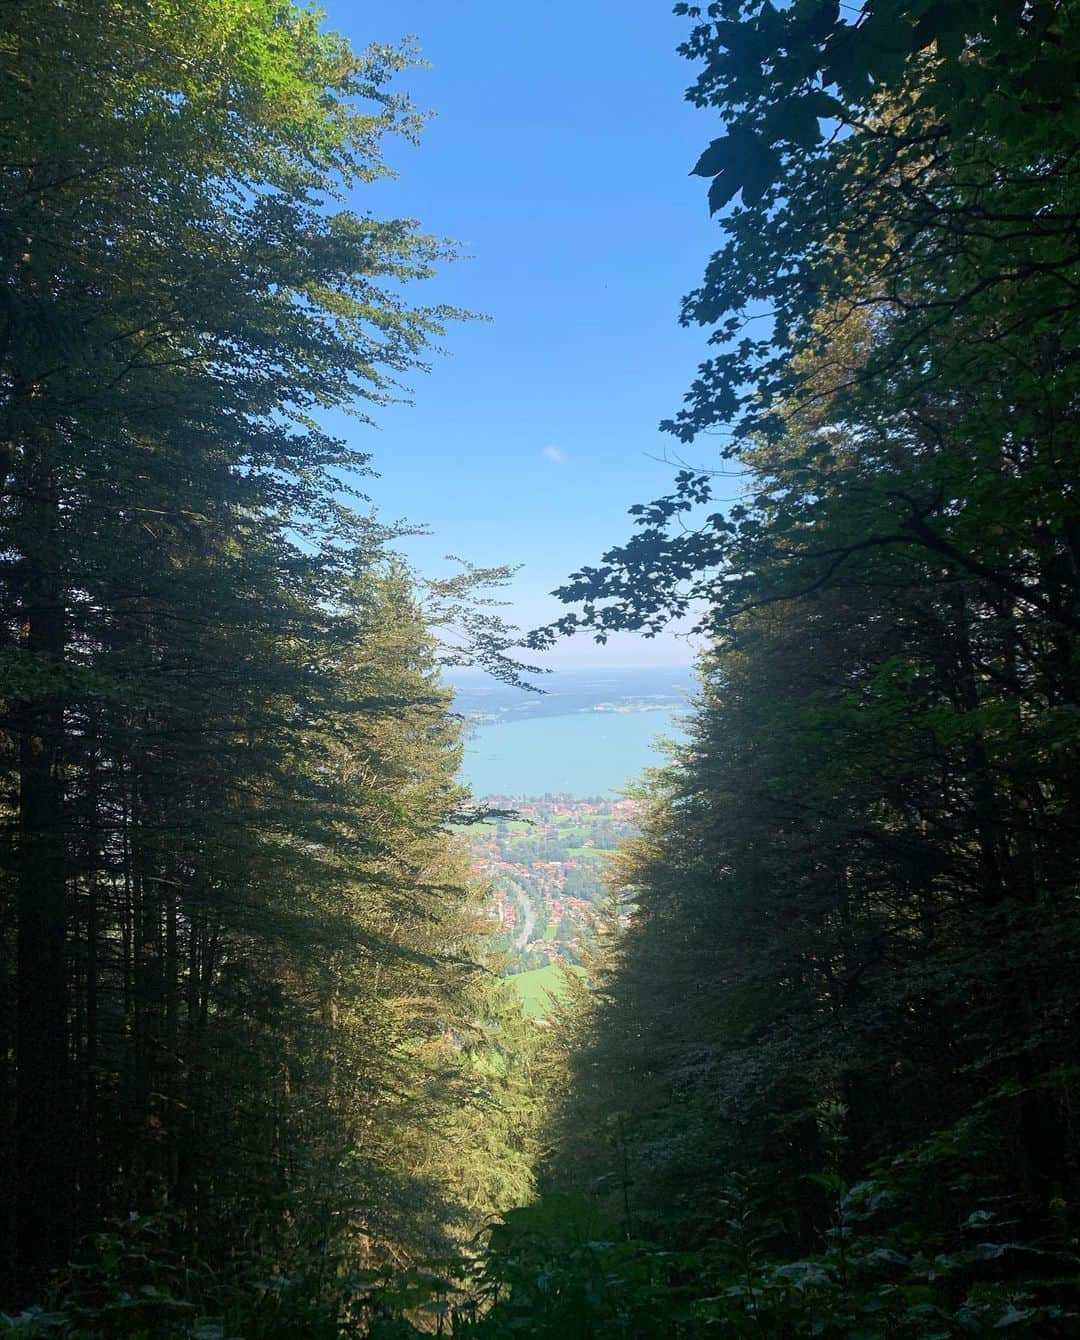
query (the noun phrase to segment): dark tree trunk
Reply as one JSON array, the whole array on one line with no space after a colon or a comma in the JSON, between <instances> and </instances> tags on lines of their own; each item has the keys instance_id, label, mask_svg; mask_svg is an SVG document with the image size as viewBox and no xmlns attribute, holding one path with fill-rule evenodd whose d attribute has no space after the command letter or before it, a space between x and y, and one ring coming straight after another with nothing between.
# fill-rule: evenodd
<instances>
[{"instance_id":1,"label":"dark tree trunk","mask_svg":"<svg viewBox=\"0 0 1080 1340\"><path fill-rule=\"evenodd\" d=\"M23 560L21 601L24 647L43 673L44 691L21 710L19 725L19 851L17 896L17 1029L16 1128L17 1132L16 1215L20 1287L31 1290L48 1268L64 1259L70 1244L71 1202L74 1189L72 1170L71 1089L68 1060L67 905L63 781L64 725L63 704L48 686L48 677L65 652L64 616L58 565L58 502L47 472L37 469L28 479L27 536L33 539Z\"/></svg>"},{"instance_id":2,"label":"dark tree trunk","mask_svg":"<svg viewBox=\"0 0 1080 1340\"><path fill-rule=\"evenodd\" d=\"M85 848L88 871L88 884L86 893L85 998L85 1044L81 1079L83 1086L80 1151L80 1184L83 1224L93 1223L100 1209L99 1164L100 1115L98 1097L100 1053L100 1001L99 997L102 923L101 886L102 844L98 826L100 810L96 721L92 716L88 728L86 822Z\"/></svg>"}]
</instances>

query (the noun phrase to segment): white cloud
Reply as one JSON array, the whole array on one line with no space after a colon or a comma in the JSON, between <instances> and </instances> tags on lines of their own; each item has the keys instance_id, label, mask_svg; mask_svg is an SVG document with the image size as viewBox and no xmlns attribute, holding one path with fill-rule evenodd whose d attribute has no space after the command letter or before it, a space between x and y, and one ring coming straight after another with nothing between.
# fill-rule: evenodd
<instances>
[{"instance_id":1,"label":"white cloud","mask_svg":"<svg viewBox=\"0 0 1080 1340\"><path fill-rule=\"evenodd\" d=\"M567 459L566 453L558 447L553 445L548 445L543 448L541 454L549 461L556 464L563 464Z\"/></svg>"}]
</instances>

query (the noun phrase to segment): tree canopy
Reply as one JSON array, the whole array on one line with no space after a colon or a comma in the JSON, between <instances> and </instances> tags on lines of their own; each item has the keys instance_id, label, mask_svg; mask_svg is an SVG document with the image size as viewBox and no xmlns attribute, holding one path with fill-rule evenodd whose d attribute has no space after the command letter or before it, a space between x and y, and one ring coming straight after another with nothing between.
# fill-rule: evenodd
<instances>
[{"instance_id":1,"label":"tree canopy","mask_svg":"<svg viewBox=\"0 0 1080 1340\"><path fill-rule=\"evenodd\" d=\"M173 1213L198 1259L348 1248L373 1260L445 1245L504 1194L471 1153L480 1134L451 1141L448 1126L479 1120L473 1052L484 1049L478 901L446 824L470 805L454 778L461 747L438 663L477 657L506 671L505 631L472 594L499 570L423 586L404 569L357 489L367 455L319 427L324 411L343 406L362 424L374 408L406 395L455 311L414 303L413 288L454 252L406 219L382 219L344 207L346 193L385 174L388 137L415 137L422 122L392 81L415 60L409 48L353 51L310 10L277 0L103 6L77 2L11 5L0 44L3 78L0 233L0 633L4 854L0 902L0 1159L14 1169L0 1216L3 1296L30 1297L88 1232L115 1215ZM530 1174L509 1140L497 1182L525 1193ZM432 630L455 614L466 633L443 653Z\"/></svg>"}]
</instances>

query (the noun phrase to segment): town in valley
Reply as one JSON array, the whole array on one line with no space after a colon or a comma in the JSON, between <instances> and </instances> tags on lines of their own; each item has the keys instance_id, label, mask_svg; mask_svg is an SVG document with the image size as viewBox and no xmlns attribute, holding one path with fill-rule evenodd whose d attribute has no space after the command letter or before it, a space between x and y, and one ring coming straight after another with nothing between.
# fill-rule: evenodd
<instances>
[{"instance_id":1,"label":"town in valley","mask_svg":"<svg viewBox=\"0 0 1080 1340\"><path fill-rule=\"evenodd\" d=\"M491 885L491 914L498 924L498 946L507 956L507 973L513 975L547 967L561 960L580 964L583 947L596 929L598 912L609 893L607 877L610 859L620 843L637 832L638 804L632 798L584 799L552 795L541 797L488 796L484 803L511 815L461 830L471 855L473 878Z\"/></svg>"}]
</instances>

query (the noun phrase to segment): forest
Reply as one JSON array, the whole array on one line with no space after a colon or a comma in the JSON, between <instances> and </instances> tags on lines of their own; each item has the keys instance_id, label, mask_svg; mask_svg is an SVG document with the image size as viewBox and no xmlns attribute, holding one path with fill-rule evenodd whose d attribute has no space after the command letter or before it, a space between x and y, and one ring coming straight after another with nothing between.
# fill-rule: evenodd
<instances>
[{"instance_id":1,"label":"forest","mask_svg":"<svg viewBox=\"0 0 1080 1340\"><path fill-rule=\"evenodd\" d=\"M401 87L419 58L412 45L355 47L294 0L7 0L0 44L0 1336L135 1340L278 1340L287 1337L825 1337L884 1340L1080 1334L1080 362L1080 18L1070 0L727 0L674 8L704 148L697 162L643 162L658 192L690 167L719 240L680 311L705 352L665 430L675 464L665 496L638 503L603 553L566 553L561 618L523 635L495 604L511 567L426 576L400 553L408 527L380 521L368 430L421 386L446 334L474 314L421 295L457 249L411 221L350 203L389 177L393 146L418 141L424 120ZM494 818L459 780L464 731L444 674L464 665L521 686L550 647L692 624L703 646L687 738L633 787L639 831L619 844L583 962L541 1024L524 1014L461 831Z\"/></svg>"}]
</instances>

